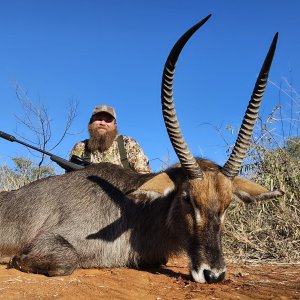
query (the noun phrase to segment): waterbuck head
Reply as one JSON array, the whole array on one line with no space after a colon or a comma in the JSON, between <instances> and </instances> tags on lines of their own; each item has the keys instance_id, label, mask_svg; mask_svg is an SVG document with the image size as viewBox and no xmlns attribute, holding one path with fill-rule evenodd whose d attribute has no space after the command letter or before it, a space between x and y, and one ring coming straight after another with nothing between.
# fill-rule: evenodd
<instances>
[{"instance_id":1,"label":"waterbuck head","mask_svg":"<svg viewBox=\"0 0 300 300\"><path fill-rule=\"evenodd\" d=\"M156 176L139 188L140 193L145 192L153 197L166 196L172 192L178 201L174 201L170 210L167 222L170 226L176 222L181 224L181 228L184 228L187 242L187 250L190 260L190 271L194 281L212 283L221 281L225 276L226 269L223 256L221 241L222 229L226 210L234 198L247 202L270 199L283 194L279 191L269 191L265 188L255 183L237 176L239 172L244 158L249 147L253 130L258 114L259 107L267 84L267 80L275 50L278 34L275 35L258 77L232 152L228 160L223 167L218 166L210 161L194 158L184 140L176 115L173 96L173 82L176 63L181 51L188 40L210 17L209 15L191 28L178 40L172 49L166 61L162 78L162 87L161 92L163 117L170 140L179 159L181 167L171 169Z\"/></svg>"}]
</instances>

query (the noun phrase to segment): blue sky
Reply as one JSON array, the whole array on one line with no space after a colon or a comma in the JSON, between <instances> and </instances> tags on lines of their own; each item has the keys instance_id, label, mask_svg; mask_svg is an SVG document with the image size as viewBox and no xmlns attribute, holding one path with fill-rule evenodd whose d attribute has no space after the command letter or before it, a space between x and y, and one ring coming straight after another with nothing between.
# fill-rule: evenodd
<instances>
[{"instance_id":1,"label":"blue sky","mask_svg":"<svg viewBox=\"0 0 300 300\"><path fill-rule=\"evenodd\" d=\"M70 150L77 141L87 138L87 123L93 108L100 104L109 104L117 109L119 132L133 137L138 141L151 161L152 170L159 170L163 161L177 162L177 158L168 139L161 114L160 89L162 70L169 51L178 38L190 27L210 13L212 17L192 38L184 49L177 65L175 80L175 104L183 134L193 154L210 158L220 164L225 163L227 146L213 127L231 125L238 129L242 119L258 73L274 34L279 31L278 45L269 79L279 84L284 76L292 81L294 88L299 91L300 79L299 33L300 23L300 1L294 0L211 1L187 0L155 0L149 1L97 0L11 0L0 2L0 67L1 130L15 135L16 127L15 114L22 117L22 110L15 94L16 83L23 88L32 102L46 106L52 119L53 138L49 148L55 144L60 136L65 120L66 108L71 99L78 101L78 114L71 129L72 135L67 136L62 144L53 152L66 159ZM9 163L11 157L18 156L31 157L26 148L0 139L0 164ZM265 117L278 102L278 90L269 84L262 104L261 113ZM233 143L237 132L226 137ZM280 100L285 106L290 104L284 97Z\"/></svg>"}]
</instances>

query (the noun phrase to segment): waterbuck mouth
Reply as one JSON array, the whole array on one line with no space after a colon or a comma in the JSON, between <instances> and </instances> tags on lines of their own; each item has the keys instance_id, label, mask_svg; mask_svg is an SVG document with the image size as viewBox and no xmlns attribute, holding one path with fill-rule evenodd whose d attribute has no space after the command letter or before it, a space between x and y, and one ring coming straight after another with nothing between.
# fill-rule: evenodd
<instances>
[{"instance_id":1,"label":"waterbuck mouth","mask_svg":"<svg viewBox=\"0 0 300 300\"><path fill-rule=\"evenodd\" d=\"M196 270L197 269L191 269L191 275L194 281L198 282L199 283L209 283L207 284L217 283L223 281L225 277L226 273L226 267L225 267L221 269L211 269L209 265L205 264L201 264L200 268Z\"/></svg>"}]
</instances>

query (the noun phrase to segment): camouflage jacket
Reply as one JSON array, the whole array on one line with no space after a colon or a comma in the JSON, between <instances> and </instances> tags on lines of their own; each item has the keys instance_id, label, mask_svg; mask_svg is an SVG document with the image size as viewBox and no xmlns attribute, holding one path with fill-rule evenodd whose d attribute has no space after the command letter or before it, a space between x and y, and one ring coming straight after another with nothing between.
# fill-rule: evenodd
<instances>
[{"instance_id":1,"label":"camouflage jacket","mask_svg":"<svg viewBox=\"0 0 300 300\"><path fill-rule=\"evenodd\" d=\"M113 143L109 149L103 152L97 151L91 152L86 149L86 145L87 145L86 141L82 141L75 144L70 153L70 159L72 155L76 155L84 159L85 153L89 152L90 154L90 161L93 163L106 162L110 162L122 166L118 144L116 138ZM128 161L131 168L132 169L140 173L150 173L149 161L142 149L136 141L132 138L127 136L123 136L124 143L124 147L126 152Z\"/></svg>"}]
</instances>

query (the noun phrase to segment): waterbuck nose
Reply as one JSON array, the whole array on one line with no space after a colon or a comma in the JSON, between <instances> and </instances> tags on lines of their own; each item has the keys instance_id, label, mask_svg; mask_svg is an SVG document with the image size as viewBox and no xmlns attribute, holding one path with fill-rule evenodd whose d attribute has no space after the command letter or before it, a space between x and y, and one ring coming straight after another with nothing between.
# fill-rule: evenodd
<instances>
[{"instance_id":1,"label":"waterbuck nose","mask_svg":"<svg viewBox=\"0 0 300 300\"><path fill-rule=\"evenodd\" d=\"M206 270L202 271L204 272L204 277L207 283L211 284L212 283L216 283L222 281L225 277L225 272L220 273L222 274L217 275L213 272L209 270L204 269Z\"/></svg>"}]
</instances>

